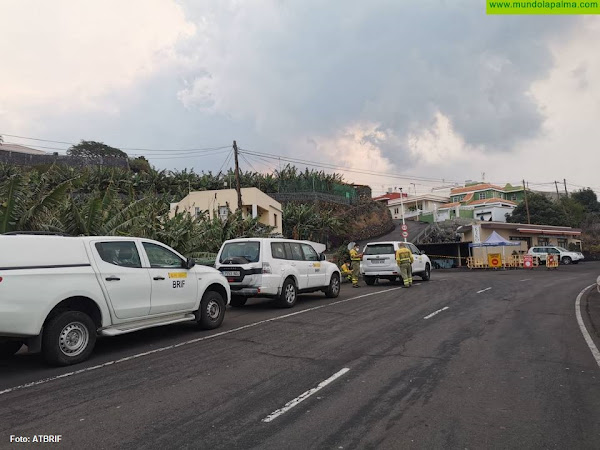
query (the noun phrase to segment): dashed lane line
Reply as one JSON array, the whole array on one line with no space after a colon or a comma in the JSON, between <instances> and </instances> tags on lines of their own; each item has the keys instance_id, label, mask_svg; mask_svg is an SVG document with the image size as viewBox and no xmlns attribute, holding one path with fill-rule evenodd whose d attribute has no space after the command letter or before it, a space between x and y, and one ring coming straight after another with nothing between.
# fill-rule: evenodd
<instances>
[{"instance_id":1,"label":"dashed lane line","mask_svg":"<svg viewBox=\"0 0 600 450\"><path fill-rule=\"evenodd\" d=\"M219 337L238 332L264 324L281 320L298 315L324 308L379 294L381 294L401 289L401 287L386 289L388 290L377 291L349 298L302 310L288 314L252 323L229 330L175 344L140 353L101 364L70 372L5 389L0 391L0 396L16 391L30 388L58 380L93 371L118 364L165 351Z\"/></svg>"},{"instance_id":2,"label":"dashed lane line","mask_svg":"<svg viewBox=\"0 0 600 450\"><path fill-rule=\"evenodd\" d=\"M492 287L488 287L488 288L483 289L479 291L477 291L478 294L481 293L485 292L492 289Z\"/></svg>"},{"instance_id":3,"label":"dashed lane line","mask_svg":"<svg viewBox=\"0 0 600 450\"><path fill-rule=\"evenodd\" d=\"M424 317L425 320L429 319L434 316L445 310L449 309L449 307L447 306L445 307L440 309Z\"/></svg>"},{"instance_id":4,"label":"dashed lane line","mask_svg":"<svg viewBox=\"0 0 600 450\"><path fill-rule=\"evenodd\" d=\"M281 408L273 412L263 419L262 418L262 422L268 423L273 421L278 417L284 414L320 390L345 374L351 369L348 368L344 368L327 379L318 384L317 386L305 392L287 403Z\"/></svg>"},{"instance_id":5,"label":"dashed lane line","mask_svg":"<svg viewBox=\"0 0 600 450\"><path fill-rule=\"evenodd\" d=\"M581 291L577 297L575 303L576 315L578 323L584 338L590 349L594 358L600 368L600 352L596 346L583 321L581 313L581 299L587 290L597 285L593 284L588 286Z\"/></svg>"}]
</instances>

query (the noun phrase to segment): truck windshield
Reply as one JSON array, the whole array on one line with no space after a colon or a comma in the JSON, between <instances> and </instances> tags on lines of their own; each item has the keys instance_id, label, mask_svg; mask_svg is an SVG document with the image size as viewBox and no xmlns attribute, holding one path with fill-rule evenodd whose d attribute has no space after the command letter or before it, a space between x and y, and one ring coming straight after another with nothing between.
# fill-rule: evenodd
<instances>
[{"instance_id":1,"label":"truck windshield","mask_svg":"<svg viewBox=\"0 0 600 450\"><path fill-rule=\"evenodd\" d=\"M373 255L390 254L394 254L394 248L393 244L375 244L373 245L368 245L364 253L366 255Z\"/></svg>"},{"instance_id":2,"label":"truck windshield","mask_svg":"<svg viewBox=\"0 0 600 450\"><path fill-rule=\"evenodd\" d=\"M260 253L260 243L255 241L248 241L244 242L238 242L226 243L224 246L220 256L219 262L222 263L228 260L233 260L232 262L238 263L238 264L258 262Z\"/></svg>"}]
</instances>

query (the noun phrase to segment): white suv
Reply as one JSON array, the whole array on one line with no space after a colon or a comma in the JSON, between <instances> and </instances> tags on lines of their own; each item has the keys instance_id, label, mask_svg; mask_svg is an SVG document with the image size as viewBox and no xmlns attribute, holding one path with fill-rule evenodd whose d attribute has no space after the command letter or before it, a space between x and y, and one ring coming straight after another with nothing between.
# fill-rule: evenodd
<instances>
[{"instance_id":1,"label":"white suv","mask_svg":"<svg viewBox=\"0 0 600 450\"><path fill-rule=\"evenodd\" d=\"M570 251L562 247L554 246L534 246L529 249L528 254L532 255L540 261L538 262L545 263L548 254L553 254L557 255L561 264L568 265L572 263L576 264L580 261L584 260L584 255L580 252L576 252Z\"/></svg>"},{"instance_id":2,"label":"white suv","mask_svg":"<svg viewBox=\"0 0 600 450\"><path fill-rule=\"evenodd\" d=\"M272 238L245 238L225 241L218 254L215 267L226 277L229 282L232 294L231 306L242 307L250 297L275 297L279 306L291 308L297 301L297 293L323 291L327 297L334 298L339 295L341 278L339 268L334 264L326 261L324 256L325 246L314 242Z\"/></svg>"},{"instance_id":3,"label":"white suv","mask_svg":"<svg viewBox=\"0 0 600 450\"><path fill-rule=\"evenodd\" d=\"M360 265L360 271L367 285L372 285L380 278L387 279L391 281L395 281L400 278L399 269L395 258L395 254L400 245L407 245L414 257L414 261L412 265L413 275L419 276L425 281L430 280L431 268L431 262L428 256L418 250L414 244L395 241L387 242L373 242L366 245L363 252L363 259Z\"/></svg>"}]
</instances>

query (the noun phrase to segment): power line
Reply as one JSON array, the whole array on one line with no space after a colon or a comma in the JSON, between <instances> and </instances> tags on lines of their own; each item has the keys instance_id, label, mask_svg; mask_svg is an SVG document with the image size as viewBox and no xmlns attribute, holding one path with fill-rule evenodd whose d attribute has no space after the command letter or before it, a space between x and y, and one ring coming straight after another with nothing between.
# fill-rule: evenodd
<instances>
[{"instance_id":1,"label":"power line","mask_svg":"<svg viewBox=\"0 0 600 450\"><path fill-rule=\"evenodd\" d=\"M345 166L336 165L331 163L315 162L296 158L286 157L245 149L239 149L249 155L259 156L270 159L281 160L287 162L332 170L340 170L348 172L370 175L381 176L398 179L438 182L452 182L455 180L446 180L439 178L410 176L374 171L357 169Z\"/></svg>"}]
</instances>

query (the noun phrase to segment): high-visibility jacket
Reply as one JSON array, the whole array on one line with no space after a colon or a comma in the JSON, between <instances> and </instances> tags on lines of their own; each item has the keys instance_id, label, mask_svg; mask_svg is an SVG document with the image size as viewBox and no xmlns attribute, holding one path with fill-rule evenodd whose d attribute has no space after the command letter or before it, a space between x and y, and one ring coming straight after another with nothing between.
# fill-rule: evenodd
<instances>
[{"instance_id":1,"label":"high-visibility jacket","mask_svg":"<svg viewBox=\"0 0 600 450\"><path fill-rule=\"evenodd\" d=\"M342 275L347 276L345 275L350 275L352 272L348 264L344 263L340 268Z\"/></svg>"},{"instance_id":2,"label":"high-visibility jacket","mask_svg":"<svg viewBox=\"0 0 600 450\"><path fill-rule=\"evenodd\" d=\"M403 264L408 263L412 264L414 260L414 258L411 252L407 247L401 246L396 252L396 258L397 264Z\"/></svg>"},{"instance_id":3,"label":"high-visibility jacket","mask_svg":"<svg viewBox=\"0 0 600 450\"><path fill-rule=\"evenodd\" d=\"M361 261L362 258L361 257L360 253L354 249L351 249L350 252L350 257L352 261Z\"/></svg>"}]
</instances>

